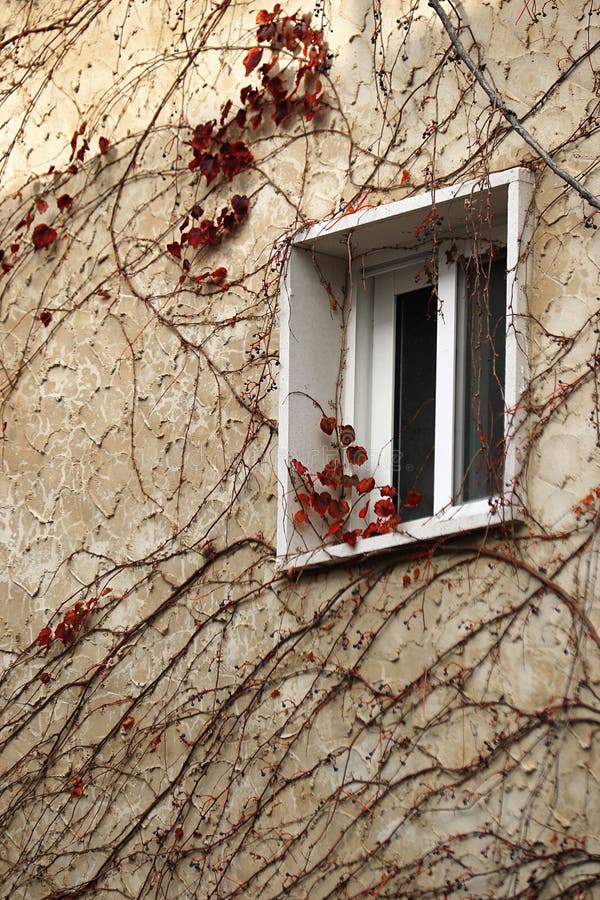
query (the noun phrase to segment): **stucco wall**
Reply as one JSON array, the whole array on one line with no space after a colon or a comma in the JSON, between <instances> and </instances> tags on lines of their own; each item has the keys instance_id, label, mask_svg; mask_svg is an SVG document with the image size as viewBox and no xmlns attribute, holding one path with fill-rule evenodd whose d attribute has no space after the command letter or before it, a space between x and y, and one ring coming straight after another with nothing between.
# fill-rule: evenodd
<instances>
[{"instance_id":1,"label":"stucco wall","mask_svg":"<svg viewBox=\"0 0 600 900\"><path fill-rule=\"evenodd\" d=\"M323 107L311 121L293 114L277 128L270 119L246 137L256 162L230 184L220 176L212 184L189 170L191 127L220 115L221 105L258 76L244 74L244 56L255 43L257 5L5 0L2 12L2 262L8 265L0 281L3 404L0 571L2 674L0 879L5 897L261 897L596 896L600 877L598 651L598 241L595 210L544 165L504 121L456 58L441 23L426 2L326 4L312 19L329 43L331 69L322 75ZM519 437L526 522L506 532L479 532L319 571L276 570L278 288L287 231L361 204L376 204L530 162L536 179L527 292L530 387L522 402L527 419ZM598 13L589 2L467 0L459 6L464 44L501 96L557 162L598 196ZM226 284L182 278L181 261L167 250L195 202L217 213L234 193L249 196L250 216L217 246L186 252L194 277L226 266ZM71 642L54 631L78 602L85 605ZM90 146L82 161L70 160L72 137L83 123ZM56 239L36 250L31 237L40 222L56 228ZM60 212L55 200L66 193L73 204Z\"/></svg>"}]
</instances>

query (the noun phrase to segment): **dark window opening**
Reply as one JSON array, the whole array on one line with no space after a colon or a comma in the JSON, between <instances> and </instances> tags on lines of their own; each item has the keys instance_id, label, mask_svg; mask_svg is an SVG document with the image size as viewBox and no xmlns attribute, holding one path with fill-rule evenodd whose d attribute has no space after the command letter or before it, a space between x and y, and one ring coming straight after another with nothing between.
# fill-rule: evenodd
<instances>
[{"instance_id":1,"label":"dark window opening","mask_svg":"<svg viewBox=\"0 0 600 900\"><path fill-rule=\"evenodd\" d=\"M393 451L393 477L398 496L399 512L404 522L433 514L435 445L435 409L437 306L435 294L430 287L396 296L395 340L394 446ZM423 498L417 507L405 508L404 504L409 491L415 491Z\"/></svg>"},{"instance_id":2,"label":"dark window opening","mask_svg":"<svg viewBox=\"0 0 600 900\"><path fill-rule=\"evenodd\" d=\"M458 283L455 456L454 462L455 502L465 502L503 493L504 449L504 404L506 313L506 257L474 257L459 268Z\"/></svg>"}]
</instances>

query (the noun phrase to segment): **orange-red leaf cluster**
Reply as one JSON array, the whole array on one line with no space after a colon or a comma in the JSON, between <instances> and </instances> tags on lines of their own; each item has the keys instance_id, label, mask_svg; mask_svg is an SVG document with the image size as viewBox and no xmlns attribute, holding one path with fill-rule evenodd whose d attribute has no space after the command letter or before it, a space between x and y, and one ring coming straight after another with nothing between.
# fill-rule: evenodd
<instances>
[{"instance_id":1,"label":"orange-red leaf cluster","mask_svg":"<svg viewBox=\"0 0 600 900\"><path fill-rule=\"evenodd\" d=\"M356 473L344 471L344 456L350 465L360 467L368 461L368 455L365 448L352 442L356 439L354 428L349 425L340 425L334 416L322 416L318 427L328 436L336 435L338 447L338 456L327 462L321 471L311 474L306 466L297 459L292 460L291 470L296 490L296 499L300 506L293 516L294 523L298 528L310 521L312 512L319 518L312 525L318 528L318 523L321 519L327 526L323 536L355 546L359 538L389 533L395 530L400 520L397 508L395 487L387 484L379 488L380 497L373 503L373 512L376 518L363 527L348 528L354 514L364 522L367 518L371 502L369 498L359 506L359 499L372 493L377 487L373 476L358 477ZM404 505L411 508L421 502L421 496L415 491L408 491ZM314 488L317 481L330 490L321 491ZM357 491L354 500L352 491Z\"/></svg>"},{"instance_id":2,"label":"orange-red leaf cluster","mask_svg":"<svg viewBox=\"0 0 600 900\"><path fill-rule=\"evenodd\" d=\"M85 602L77 601L71 609L67 611L63 619L55 627L54 631L48 626L42 629L38 635L38 643L40 648L48 650L55 639L60 639L66 645L72 642L75 638L84 621L90 614L98 602L98 597L94 596Z\"/></svg>"}]
</instances>

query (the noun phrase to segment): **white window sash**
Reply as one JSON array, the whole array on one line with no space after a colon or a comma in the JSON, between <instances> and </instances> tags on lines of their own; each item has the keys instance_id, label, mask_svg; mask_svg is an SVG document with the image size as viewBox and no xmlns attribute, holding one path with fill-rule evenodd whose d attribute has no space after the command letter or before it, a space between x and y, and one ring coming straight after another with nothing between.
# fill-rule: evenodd
<instances>
[{"instance_id":1,"label":"white window sash","mask_svg":"<svg viewBox=\"0 0 600 900\"><path fill-rule=\"evenodd\" d=\"M434 472L434 515L452 505L455 450L455 425L456 345L457 293L457 263L447 264L445 250L449 248L442 246L438 255L438 309L436 371L435 455Z\"/></svg>"}]
</instances>

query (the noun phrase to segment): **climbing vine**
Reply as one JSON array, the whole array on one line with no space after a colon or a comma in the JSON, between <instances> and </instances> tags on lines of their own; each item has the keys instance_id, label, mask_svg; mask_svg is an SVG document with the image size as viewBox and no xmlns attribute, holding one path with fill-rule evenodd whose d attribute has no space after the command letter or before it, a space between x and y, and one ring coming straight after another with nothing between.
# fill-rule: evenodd
<instances>
[{"instance_id":1,"label":"climbing vine","mask_svg":"<svg viewBox=\"0 0 600 900\"><path fill-rule=\"evenodd\" d=\"M598 725L599 335L597 249L600 8L592 1L459 4L424 0L294 8L143 0L7 0L2 30L0 250L2 493L0 880L4 897L105 897L594 897L600 880L597 757ZM519 525L455 535L321 568L276 562L278 295L292 234L314 222L429 191L432 209L420 225L423 241L436 240L436 189L517 165L529 167L536 181L534 208L527 211L531 243L519 249L528 266L526 334L530 378L519 404ZM315 397L315 433L331 441L332 458L321 466L290 458L290 512L298 532L356 547L399 526L402 514L422 501L358 472L368 453L332 397ZM468 238L477 245L488 222L469 209ZM320 281L327 310L348 288Z\"/></svg>"}]
</instances>

